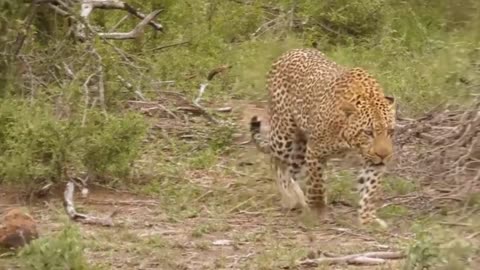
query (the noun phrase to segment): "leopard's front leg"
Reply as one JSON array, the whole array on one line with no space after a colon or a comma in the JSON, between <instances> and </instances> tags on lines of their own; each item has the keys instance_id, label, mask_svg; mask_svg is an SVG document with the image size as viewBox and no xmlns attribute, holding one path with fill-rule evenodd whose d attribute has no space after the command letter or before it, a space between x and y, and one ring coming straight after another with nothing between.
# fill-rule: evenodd
<instances>
[{"instance_id":1,"label":"leopard's front leg","mask_svg":"<svg viewBox=\"0 0 480 270\"><path fill-rule=\"evenodd\" d=\"M322 154L319 150L318 145L314 146L309 142L307 146L306 156L305 158L307 169L306 182L305 186L306 192L307 203L310 209L314 211L321 216L325 215L327 202L326 196L325 175L326 160Z\"/></svg>"},{"instance_id":2,"label":"leopard's front leg","mask_svg":"<svg viewBox=\"0 0 480 270\"><path fill-rule=\"evenodd\" d=\"M387 223L376 216L376 212L377 208L375 204L378 196L378 190L381 184L381 177L385 169L385 165L374 165L368 162L366 162L360 173L358 177L359 189L361 197L359 203L360 207L359 212L359 220L362 225L364 225L373 221L379 224L382 228L388 228Z\"/></svg>"}]
</instances>

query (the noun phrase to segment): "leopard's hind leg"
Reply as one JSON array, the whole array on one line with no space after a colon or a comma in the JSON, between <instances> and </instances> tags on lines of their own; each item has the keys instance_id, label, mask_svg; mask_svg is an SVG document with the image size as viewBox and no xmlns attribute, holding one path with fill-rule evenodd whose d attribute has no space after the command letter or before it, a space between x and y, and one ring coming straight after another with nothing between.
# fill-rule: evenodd
<instances>
[{"instance_id":1,"label":"leopard's hind leg","mask_svg":"<svg viewBox=\"0 0 480 270\"><path fill-rule=\"evenodd\" d=\"M298 135L294 134L293 136L282 136L284 144L277 143L273 150L277 175L277 184L282 195L282 207L289 209L301 208L308 207L302 186L302 181L306 172L305 173L306 166L305 157L306 145L306 141L300 138Z\"/></svg>"}]
</instances>

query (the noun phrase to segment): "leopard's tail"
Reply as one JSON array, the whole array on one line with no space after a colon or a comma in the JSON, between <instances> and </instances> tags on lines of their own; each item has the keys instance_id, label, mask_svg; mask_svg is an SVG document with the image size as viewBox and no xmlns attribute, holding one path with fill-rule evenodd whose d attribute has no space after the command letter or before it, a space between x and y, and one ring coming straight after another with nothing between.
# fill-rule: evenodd
<instances>
[{"instance_id":1,"label":"leopard's tail","mask_svg":"<svg viewBox=\"0 0 480 270\"><path fill-rule=\"evenodd\" d=\"M250 125L250 129L252 141L253 141L258 150L266 154L270 154L271 149L270 146L270 142L267 138L263 137L260 131L261 131L261 122L256 115L251 118Z\"/></svg>"}]
</instances>

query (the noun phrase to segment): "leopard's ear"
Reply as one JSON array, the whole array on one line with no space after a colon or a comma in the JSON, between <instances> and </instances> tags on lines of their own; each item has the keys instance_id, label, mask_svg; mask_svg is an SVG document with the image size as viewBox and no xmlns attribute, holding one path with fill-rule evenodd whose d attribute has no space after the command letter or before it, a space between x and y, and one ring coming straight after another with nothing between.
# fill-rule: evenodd
<instances>
[{"instance_id":1,"label":"leopard's ear","mask_svg":"<svg viewBox=\"0 0 480 270\"><path fill-rule=\"evenodd\" d=\"M353 114L357 112L357 108L350 102L345 100L342 100L340 103L339 109L343 112L344 112L347 117L348 117Z\"/></svg>"}]
</instances>

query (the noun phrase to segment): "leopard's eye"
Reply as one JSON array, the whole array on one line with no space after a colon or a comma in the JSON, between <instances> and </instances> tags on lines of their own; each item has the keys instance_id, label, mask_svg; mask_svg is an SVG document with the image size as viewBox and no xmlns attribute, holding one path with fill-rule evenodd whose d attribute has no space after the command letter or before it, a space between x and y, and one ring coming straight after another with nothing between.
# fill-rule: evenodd
<instances>
[{"instance_id":1,"label":"leopard's eye","mask_svg":"<svg viewBox=\"0 0 480 270\"><path fill-rule=\"evenodd\" d=\"M364 134L366 134L368 136L373 137L374 133L373 134L373 130L369 129L365 129L363 130Z\"/></svg>"}]
</instances>

